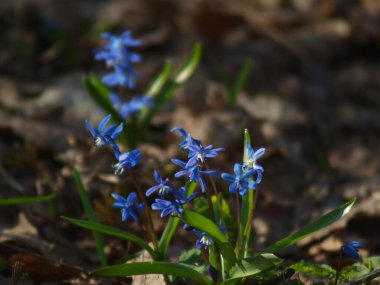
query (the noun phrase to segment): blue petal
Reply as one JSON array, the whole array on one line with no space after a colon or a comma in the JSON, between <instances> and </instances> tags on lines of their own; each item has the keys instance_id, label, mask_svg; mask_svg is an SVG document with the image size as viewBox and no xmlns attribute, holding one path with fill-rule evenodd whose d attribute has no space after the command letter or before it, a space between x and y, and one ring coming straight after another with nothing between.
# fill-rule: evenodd
<instances>
[{"instance_id":1,"label":"blue petal","mask_svg":"<svg viewBox=\"0 0 380 285\"><path fill-rule=\"evenodd\" d=\"M88 120L85 120L85 122L91 134L94 138L97 137L97 134L92 125Z\"/></svg>"},{"instance_id":2,"label":"blue petal","mask_svg":"<svg viewBox=\"0 0 380 285\"><path fill-rule=\"evenodd\" d=\"M103 130L105 126L109 121L111 118L111 114L108 115L103 119L102 120L98 126L98 131L99 133L103 133Z\"/></svg>"},{"instance_id":3,"label":"blue petal","mask_svg":"<svg viewBox=\"0 0 380 285\"><path fill-rule=\"evenodd\" d=\"M129 204L133 204L136 198L136 194L135 192L131 192L128 196L127 199L127 203Z\"/></svg>"},{"instance_id":4,"label":"blue petal","mask_svg":"<svg viewBox=\"0 0 380 285\"><path fill-rule=\"evenodd\" d=\"M115 193L111 193L111 196L119 202L124 203L127 201L125 198L120 195L119 195Z\"/></svg>"}]
</instances>

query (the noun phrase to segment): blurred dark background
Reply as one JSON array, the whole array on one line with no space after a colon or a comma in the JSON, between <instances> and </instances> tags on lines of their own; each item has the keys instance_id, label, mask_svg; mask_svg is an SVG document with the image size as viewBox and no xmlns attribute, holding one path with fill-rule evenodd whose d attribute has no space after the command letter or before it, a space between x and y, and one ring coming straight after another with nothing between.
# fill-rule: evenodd
<instances>
[{"instance_id":1,"label":"blurred dark background","mask_svg":"<svg viewBox=\"0 0 380 285\"><path fill-rule=\"evenodd\" d=\"M74 164L80 169L100 209L107 204L105 196L116 184L109 166L113 156L106 151L94 153L91 149L89 135L83 123L86 118L96 122L102 118L102 113L86 93L82 83L83 76L89 73L104 74L105 66L93 59L93 51L105 43L99 35L103 32L120 33L128 29L144 43L136 49L143 57L143 62L135 66L140 77L135 94L141 94L169 57L176 67L186 58L195 42L201 42L203 47L202 63L192 79L176 92L173 100L153 122L150 137L139 145L152 165L146 167L147 185L153 183L151 170L158 165L168 164L170 158L177 153L177 141L169 131L171 127L182 126L194 136L227 150L217 166L222 171L232 171L233 162L241 160L243 129L249 128L255 148L266 147L267 151L262 161L265 170L262 193L255 223L258 249L282 237L353 197L359 199L350 216L283 254L322 261L335 257L341 242L358 239L367 244L372 255L380 251L380 234L377 229L380 221L380 135L380 2L375 0L316 0L154 1L92 1L2 0L0 5L0 160L0 197L42 194L53 191L60 193L60 199L56 204L58 215L79 216L83 214L72 184L70 166ZM68 225L57 225L58 231L49 229L49 220L41 205L24 208L0 209L0 229L5 230L14 227L22 213L26 213L30 223L37 229L34 234L48 240L52 240L52 232L68 231ZM252 71L234 107L228 106L226 81L232 82L246 60L252 60ZM92 175L94 162L99 167L96 180Z\"/></svg>"}]
</instances>

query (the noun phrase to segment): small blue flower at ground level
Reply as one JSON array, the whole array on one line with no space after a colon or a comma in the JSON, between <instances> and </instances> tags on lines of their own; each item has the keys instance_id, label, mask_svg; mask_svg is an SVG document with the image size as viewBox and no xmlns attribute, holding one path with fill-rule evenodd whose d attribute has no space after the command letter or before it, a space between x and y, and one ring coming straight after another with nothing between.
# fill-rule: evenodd
<instances>
[{"instance_id":1,"label":"small blue flower at ground level","mask_svg":"<svg viewBox=\"0 0 380 285\"><path fill-rule=\"evenodd\" d=\"M95 52L95 60L105 60L107 67L114 67L114 72L108 74L102 78L102 81L109 86L127 86L131 89L135 87L135 80L137 77L137 73L133 69L133 64L141 61L140 55L129 50L129 47L137 46L141 44L141 41L132 38L131 31L126 31L121 36L117 36L107 33L101 35L109 42L101 49Z\"/></svg>"},{"instance_id":2,"label":"small blue flower at ground level","mask_svg":"<svg viewBox=\"0 0 380 285\"><path fill-rule=\"evenodd\" d=\"M154 103L153 99L145 96L138 96L140 97L135 97L133 98L128 102L123 103L121 106L119 111L121 116L124 118L128 118L130 116L135 114L145 107L149 107L150 108L154 107Z\"/></svg>"},{"instance_id":3,"label":"small blue flower at ground level","mask_svg":"<svg viewBox=\"0 0 380 285\"><path fill-rule=\"evenodd\" d=\"M251 180L250 179L255 172L254 168L244 173L242 166L238 163L235 163L234 168L234 173L236 174L222 173L221 175L222 179L226 180L230 182L231 182L229 189L230 193L235 194L233 193L239 192L240 195L243 196L250 190L248 189L255 189L257 185L255 181Z\"/></svg>"},{"instance_id":4,"label":"small blue flower at ground level","mask_svg":"<svg viewBox=\"0 0 380 285\"><path fill-rule=\"evenodd\" d=\"M158 195L161 197L165 197L169 192L173 192L174 191L173 187L169 184L168 179L163 180L157 170L154 171L154 176L155 180L157 183L158 184L150 188L146 191L146 196L149 196L154 192L158 190Z\"/></svg>"},{"instance_id":5,"label":"small blue flower at ground level","mask_svg":"<svg viewBox=\"0 0 380 285\"><path fill-rule=\"evenodd\" d=\"M186 189L182 186L178 191L174 191L173 194L173 199L155 199L155 203L152 204L152 209L154 210L158 210L162 211L160 216L163 217L168 216L166 215L170 214L173 216L181 216L181 215L183 211L183 207L182 206L186 204L196 197L198 193L193 193L193 194L186 198Z\"/></svg>"},{"instance_id":6,"label":"small blue flower at ground level","mask_svg":"<svg viewBox=\"0 0 380 285\"><path fill-rule=\"evenodd\" d=\"M113 167L115 170L115 174L117 175L121 175L124 171L126 169L134 168L141 159L141 151L138 149L132 151L123 153L122 154L115 152L116 157L118 161L118 163L114 164Z\"/></svg>"},{"instance_id":7,"label":"small blue flower at ground level","mask_svg":"<svg viewBox=\"0 0 380 285\"><path fill-rule=\"evenodd\" d=\"M186 139L188 148L190 150L189 155L189 160L186 165L192 165L197 162L199 162L203 164L206 160L208 158L212 158L218 156L218 151L221 151L225 149L223 148L213 148L213 144L205 147L201 144L199 144L196 140L195 142L189 134Z\"/></svg>"},{"instance_id":8,"label":"small blue flower at ground level","mask_svg":"<svg viewBox=\"0 0 380 285\"><path fill-rule=\"evenodd\" d=\"M198 164L190 165L178 159L171 159L172 162L177 165L184 169L184 170L179 171L173 175L177 178L184 175L187 175L189 180L194 182L199 181L199 182L201 186L202 192L205 192L207 190L206 183L202 175L215 175L217 172L214 170L201 170L200 166Z\"/></svg>"},{"instance_id":9,"label":"small blue flower at ground level","mask_svg":"<svg viewBox=\"0 0 380 285\"><path fill-rule=\"evenodd\" d=\"M358 241L354 241L344 244L341 248L341 249L346 255L358 260L360 259L360 255L358 253L358 249L361 248L366 248L366 246L362 243Z\"/></svg>"},{"instance_id":10,"label":"small blue flower at ground level","mask_svg":"<svg viewBox=\"0 0 380 285\"><path fill-rule=\"evenodd\" d=\"M122 221L126 221L130 216L134 221L138 221L138 216L136 212L140 211L144 208L144 204L140 203L135 205L136 195L135 191L129 194L127 198L125 198L120 195L113 193L110 195L118 202L114 202L112 206L117 208L121 208L122 220Z\"/></svg>"},{"instance_id":11,"label":"small blue flower at ground level","mask_svg":"<svg viewBox=\"0 0 380 285\"><path fill-rule=\"evenodd\" d=\"M265 148L261 148L259 149L255 152L251 145L247 142L246 145L248 152L249 159L243 163L246 168L257 170L255 171L263 173L264 171L263 167L258 164L258 160L265 152Z\"/></svg>"},{"instance_id":12,"label":"small blue flower at ground level","mask_svg":"<svg viewBox=\"0 0 380 285\"><path fill-rule=\"evenodd\" d=\"M105 127L108 123L111 118L111 115L108 115L100 122L96 131L92 125L88 120L84 120L90 132L94 139L96 147L97 146L98 147L106 145L111 145L111 146L115 145L115 144L114 140L119 136L123 129L123 125L122 123L118 126L112 125L108 127L105 130Z\"/></svg>"},{"instance_id":13,"label":"small blue flower at ground level","mask_svg":"<svg viewBox=\"0 0 380 285\"><path fill-rule=\"evenodd\" d=\"M208 234L204 233L206 232L200 231L191 226L187 224L185 224L183 228L187 231L189 231L196 235L198 238L196 241L196 248L201 249L208 249L213 243L214 242L213 239L206 235Z\"/></svg>"}]
</instances>

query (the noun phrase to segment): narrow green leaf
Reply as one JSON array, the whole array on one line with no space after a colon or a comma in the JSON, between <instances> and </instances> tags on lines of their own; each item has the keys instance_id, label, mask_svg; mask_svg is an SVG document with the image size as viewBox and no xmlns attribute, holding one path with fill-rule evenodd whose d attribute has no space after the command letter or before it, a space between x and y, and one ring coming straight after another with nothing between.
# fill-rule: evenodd
<instances>
[{"instance_id":1,"label":"narrow green leaf","mask_svg":"<svg viewBox=\"0 0 380 285\"><path fill-rule=\"evenodd\" d=\"M188 58L177 74L174 79L174 83L181 84L187 81L192 75L196 69L199 63L201 58L202 50L200 43L196 43L193 47L190 57Z\"/></svg>"},{"instance_id":2,"label":"narrow green leaf","mask_svg":"<svg viewBox=\"0 0 380 285\"><path fill-rule=\"evenodd\" d=\"M168 247L180 221L180 219L176 217L170 217L167 223L160 240L159 243L159 249L162 256L165 257L167 252ZM187 196L191 195L195 191L197 184L197 182L188 181L185 186L186 190Z\"/></svg>"},{"instance_id":3,"label":"narrow green leaf","mask_svg":"<svg viewBox=\"0 0 380 285\"><path fill-rule=\"evenodd\" d=\"M21 204L38 203L43 202L47 202L51 201L56 198L57 194L56 193L52 193L52 194L41 196L30 197L26 197L8 198L0 199L0 206L16 205Z\"/></svg>"},{"instance_id":4,"label":"narrow green leaf","mask_svg":"<svg viewBox=\"0 0 380 285\"><path fill-rule=\"evenodd\" d=\"M249 77L251 73L252 67L252 60L248 57L244 62L238 73L238 74L229 91L229 104L230 106L234 106L236 105L237 97L238 94L244 86Z\"/></svg>"},{"instance_id":5,"label":"narrow green leaf","mask_svg":"<svg viewBox=\"0 0 380 285\"><path fill-rule=\"evenodd\" d=\"M167 61L164 66L162 70L156 78L152 83L149 88L145 93L145 95L149 97L153 97L159 93L162 89L169 79L170 73L172 68L172 64L168 61Z\"/></svg>"},{"instance_id":6,"label":"narrow green leaf","mask_svg":"<svg viewBox=\"0 0 380 285\"><path fill-rule=\"evenodd\" d=\"M96 75L91 74L84 78L84 84L88 93L93 100L103 109L106 114L112 114L112 121L117 124L124 123L124 119L120 116L119 112L114 108L110 99L109 95L111 91L109 89ZM125 133L126 132L122 132L118 138L122 144L132 146L133 132L131 132L127 137Z\"/></svg>"},{"instance_id":7,"label":"narrow green leaf","mask_svg":"<svg viewBox=\"0 0 380 285\"><path fill-rule=\"evenodd\" d=\"M248 194L242 197L241 220L240 233L239 238L240 236L241 247L240 251L239 256L243 258L247 257L249 249L249 245L251 234L251 229L253 214L252 210L254 205L254 191L249 191ZM249 160L249 155L247 147L247 143L251 145L251 141L250 134L246 128L244 132L243 149L243 161Z\"/></svg>"},{"instance_id":8,"label":"narrow green leaf","mask_svg":"<svg viewBox=\"0 0 380 285\"><path fill-rule=\"evenodd\" d=\"M352 199L338 207L338 208L324 215L315 221L296 232L276 242L263 250L262 253L273 253L290 246L296 243L300 240L310 235L315 232L320 230L330 225L346 215L351 209L356 199L352 197Z\"/></svg>"},{"instance_id":9,"label":"narrow green leaf","mask_svg":"<svg viewBox=\"0 0 380 285\"><path fill-rule=\"evenodd\" d=\"M283 260L272 254L259 254L242 260L235 265L230 271L229 274L230 278L221 283L221 285L228 285L233 284L237 281L249 277L253 276L262 272L273 268L282 262Z\"/></svg>"},{"instance_id":10,"label":"narrow green leaf","mask_svg":"<svg viewBox=\"0 0 380 285\"><path fill-rule=\"evenodd\" d=\"M0 272L1 272L7 269L8 267L8 262L4 257L0 255Z\"/></svg>"},{"instance_id":11,"label":"narrow green leaf","mask_svg":"<svg viewBox=\"0 0 380 285\"><path fill-rule=\"evenodd\" d=\"M75 168L72 169L76 186L77 191L80 197L80 199L85 211L85 213L88 219L93 222L96 222L96 217L92 207L90 199L88 196L87 192L85 190L79 174ZM103 266L107 265L107 261L106 256L104 250L104 245L103 240L101 235L95 232L93 232L93 234L95 241L100 261L102 266Z\"/></svg>"},{"instance_id":12,"label":"narrow green leaf","mask_svg":"<svg viewBox=\"0 0 380 285\"><path fill-rule=\"evenodd\" d=\"M152 257L156 259L157 255L151 247L144 240L137 236L116 228L101 224L91 221L89 221L62 216L62 220L63 219L77 226L93 231L100 233L109 235L114 236L128 240L134 243L144 249L148 251L148 252Z\"/></svg>"},{"instance_id":13,"label":"narrow green leaf","mask_svg":"<svg viewBox=\"0 0 380 285\"><path fill-rule=\"evenodd\" d=\"M195 212L184 210L182 214L182 217L185 221L187 223L199 230L206 232L210 237L212 237L217 244L220 250L226 264L226 268L228 269L236 263L236 257L234 251L230 243L227 238L220 230L217 225L216 225L210 220Z\"/></svg>"},{"instance_id":14,"label":"narrow green leaf","mask_svg":"<svg viewBox=\"0 0 380 285\"><path fill-rule=\"evenodd\" d=\"M206 285L211 285L214 283L204 275L194 270L190 267L184 264L179 263L163 262L140 262L136 263L117 265L104 267L96 270L91 273L98 276L108 277L131 276L135 275L156 274L171 275L184 278L195 282L199 284Z\"/></svg>"}]
</instances>

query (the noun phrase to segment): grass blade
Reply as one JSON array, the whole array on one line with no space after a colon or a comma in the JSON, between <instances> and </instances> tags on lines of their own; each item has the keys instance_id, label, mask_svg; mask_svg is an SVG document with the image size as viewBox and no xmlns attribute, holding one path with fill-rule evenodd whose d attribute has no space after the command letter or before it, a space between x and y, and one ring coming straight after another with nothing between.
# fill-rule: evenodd
<instances>
[{"instance_id":1,"label":"grass blade","mask_svg":"<svg viewBox=\"0 0 380 285\"><path fill-rule=\"evenodd\" d=\"M100 233L109 235L114 236L128 240L136 244L142 248L148 251L151 256L155 259L157 255L151 247L144 240L137 236L116 228L101 224L91 221L84 220L71 218L62 216L62 220L63 219L77 226L93 231Z\"/></svg>"},{"instance_id":2,"label":"grass blade","mask_svg":"<svg viewBox=\"0 0 380 285\"><path fill-rule=\"evenodd\" d=\"M194 270L187 265L179 263L163 262L141 262L137 263L125 264L109 266L97 269L91 273L95 275L107 277L129 276L138 275L153 274L174 275L172 276L182 277L195 282L199 284L206 285L211 285L214 283L204 275Z\"/></svg>"},{"instance_id":3,"label":"grass blade","mask_svg":"<svg viewBox=\"0 0 380 285\"><path fill-rule=\"evenodd\" d=\"M276 242L263 250L262 253L273 253L290 246L296 243L300 240L310 235L315 232L320 230L330 225L346 215L350 211L352 207L355 202L356 198L352 198L352 199L338 207L338 208L324 215L315 221L296 232Z\"/></svg>"},{"instance_id":4,"label":"grass blade","mask_svg":"<svg viewBox=\"0 0 380 285\"><path fill-rule=\"evenodd\" d=\"M56 198L57 194L56 193L52 193L52 194L42 196L26 197L8 198L0 199L0 206L17 205L21 204L38 203L43 202L47 202L51 201Z\"/></svg>"},{"instance_id":5,"label":"grass blade","mask_svg":"<svg viewBox=\"0 0 380 285\"><path fill-rule=\"evenodd\" d=\"M90 221L95 222L96 222L96 219L94 211L92 207L91 202L86 191L85 190L79 174L75 168L72 169L76 186L77 191L79 195L87 217ZM93 234L95 241L100 261L102 266L103 266L107 265L107 261L106 256L104 250L104 245L102 237L99 233L93 232Z\"/></svg>"}]
</instances>

